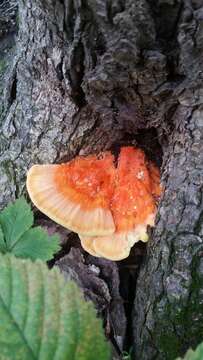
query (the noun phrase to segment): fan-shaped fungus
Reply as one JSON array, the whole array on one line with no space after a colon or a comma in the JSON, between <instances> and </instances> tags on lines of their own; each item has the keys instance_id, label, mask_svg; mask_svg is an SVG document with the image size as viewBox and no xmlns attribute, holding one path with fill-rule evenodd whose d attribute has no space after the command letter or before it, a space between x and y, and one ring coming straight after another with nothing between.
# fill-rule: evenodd
<instances>
[{"instance_id":1,"label":"fan-shaped fungus","mask_svg":"<svg viewBox=\"0 0 203 360\"><path fill-rule=\"evenodd\" d=\"M159 169L146 159L142 150L131 147L122 147L119 155L117 168L114 163L114 157L111 153L106 152L99 156L77 157L68 163L59 165L35 165L29 170L27 178L27 189L34 204L43 212L55 221L79 234L83 248L94 256L101 256L113 260L119 260L128 256L131 248L136 241L148 241L147 225L153 226L156 212L156 197L160 196L161 191Z\"/></svg>"}]
</instances>

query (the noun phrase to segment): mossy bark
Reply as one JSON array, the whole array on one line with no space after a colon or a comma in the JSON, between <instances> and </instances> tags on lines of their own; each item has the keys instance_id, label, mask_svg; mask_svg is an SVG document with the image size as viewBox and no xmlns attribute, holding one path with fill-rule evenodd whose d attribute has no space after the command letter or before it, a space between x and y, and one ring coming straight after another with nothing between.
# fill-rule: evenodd
<instances>
[{"instance_id":1,"label":"mossy bark","mask_svg":"<svg viewBox=\"0 0 203 360\"><path fill-rule=\"evenodd\" d=\"M19 0L18 24L19 28L15 57L6 74L1 103L3 107L0 136L0 207L4 206L10 200L25 192L25 178L27 169L34 163L59 162L69 159L77 154L85 154L106 149L116 149L123 144L131 144L143 147L147 154L161 166L163 186L165 190L161 200L155 229L147 248L147 253L137 282L133 318L135 357L143 360L160 359L172 359L185 351L188 346L197 344L202 339L202 279L201 248L203 232L202 218L203 126L203 9L201 0L25 0ZM2 42L7 35L2 33Z\"/></svg>"},{"instance_id":2,"label":"mossy bark","mask_svg":"<svg viewBox=\"0 0 203 360\"><path fill-rule=\"evenodd\" d=\"M203 240L203 220L202 216L203 204L202 191L203 157L203 111L180 105L178 111L174 114L177 124L171 136L171 142L165 162L163 175L165 190L160 206L155 230L147 249L147 255L141 269L138 280L133 314L134 324L135 347L136 354L144 360L153 359L163 359L172 360L176 358L178 354L184 354L189 347L195 348L202 340L203 332L203 264L202 260Z\"/></svg>"}]
</instances>

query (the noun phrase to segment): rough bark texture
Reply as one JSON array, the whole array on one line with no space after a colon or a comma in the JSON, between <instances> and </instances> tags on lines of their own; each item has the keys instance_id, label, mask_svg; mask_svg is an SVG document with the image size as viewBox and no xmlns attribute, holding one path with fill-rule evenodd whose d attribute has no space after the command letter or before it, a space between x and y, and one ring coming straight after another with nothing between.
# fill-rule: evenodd
<instances>
[{"instance_id":1,"label":"rough bark texture","mask_svg":"<svg viewBox=\"0 0 203 360\"><path fill-rule=\"evenodd\" d=\"M123 348L126 330L126 319L123 301L119 289L120 282L118 268L116 263L105 259L101 259L90 256L90 255L86 257L84 253L83 255L80 248L76 249L72 248L68 255L67 255L55 263L67 278L75 280L83 290L86 298L93 301L97 309L99 315L105 319L104 325L106 334L107 337L112 339L117 352L122 352Z\"/></svg>"},{"instance_id":2,"label":"rough bark texture","mask_svg":"<svg viewBox=\"0 0 203 360\"><path fill-rule=\"evenodd\" d=\"M0 163L0 208L25 191L25 173L32 163L59 162L69 159L79 153L83 154L108 149L116 150L122 144L132 144L142 146L147 154L160 165L162 160L162 177L165 191L160 204L156 227L151 237L137 283L133 314L134 346L135 358L145 360L160 359L167 360L185 352L188 346L195 346L203 337L203 295L202 291L203 273L202 255L203 227L203 205L202 188L203 154L203 0L25 0L19 0L19 32L14 60L6 72L5 78L4 95L1 100ZM12 32L2 31L0 41L0 56L2 57L3 44L11 44ZM14 50L12 46L5 56L8 65ZM5 24L0 18L0 27L5 30ZM16 3L5 1L6 5ZM5 67L0 72L4 73Z\"/></svg>"},{"instance_id":3,"label":"rough bark texture","mask_svg":"<svg viewBox=\"0 0 203 360\"><path fill-rule=\"evenodd\" d=\"M178 56L175 71L184 76L178 87L174 88L173 94L177 97L178 105L170 121L175 125L168 139L169 143L167 149L165 148L162 168L165 191L161 202L155 230L147 250L147 255L141 270L137 284L137 290L134 307L134 329L136 358L149 359L173 359L179 354L183 354L189 346L195 347L202 340L203 330L203 295L202 291L203 281L202 245L203 239L203 152L203 56L203 7L200 9L201 2L186 2L182 6L177 25Z\"/></svg>"},{"instance_id":4,"label":"rough bark texture","mask_svg":"<svg viewBox=\"0 0 203 360\"><path fill-rule=\"evenodd\" d=\"M13 57L15 53L15 35L17 30L16 21L17 6L16 1L12 0L6 0L0 2L0 126L2 126L4 106L4 98L3 96L5 83L4 79L5 73L11 63ZM0 144L0 151L2 150L1 143Z\"/></svg>"},{"instance_id":5,"label":"rough bark texture","mask_svg":"<svg viewBox=\"0 0 203 360\"><path fill-rule=\"evenodd\" d=\"M184 107L179 107L178 111L174 114L177 124L171 137L171 144L164 168L165 192L160 207L156 227L152 239L149 244L145 261L140 272L137 284L137 290L134 307L134 326L136 358L149 359L175 359L178 354L184 354L189 347L195 347L202 341L203 329L203 257L203 216L202 180L203 168L203 110Z\"/></svg>"}]
</instances>

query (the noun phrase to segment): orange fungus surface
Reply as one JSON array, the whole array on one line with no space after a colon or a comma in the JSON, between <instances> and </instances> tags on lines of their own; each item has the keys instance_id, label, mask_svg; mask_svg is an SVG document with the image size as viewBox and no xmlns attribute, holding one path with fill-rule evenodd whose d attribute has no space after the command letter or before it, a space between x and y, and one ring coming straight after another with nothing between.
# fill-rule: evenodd
<instances>
[{"instance_id":1,"label":"orange fungus surface","mask_svg":"<svg viewBox=\"0 0 203 360\"><path fill-rule=\"evenodd\" d=\"M109 208L110 204L110 200L112 196L114 187L115 169L113 161L115 160L111 153L106 152L99 157L94 156L82 157L78 157L66 164L62 164L60 168L56 170L55 181L56 185L59 191L71 201L80 204L81 208L85 210L90 210L98 207Z\"/></svg>"},{"instance_id":2,"label":"orange fungus surface","mask_svg":"<svg viewBox=\"0 0 203 360\"><path fill-rule=\"evenodd\" d=\"M55 183L59 192L70 201L79 204L84 211L98 208L98 207L110 210L112 214L116 229L118 232L132 229L140 224L144 224L147 218L156 211L156 199L161 193L159 170L155 165L147 160L143 151L133 147L122 147L120 153L117 166L115 164L115 157L109 152L103 153L99 156L78 157L71 161L58 167L55 174Z\"/></svg>"},{"instance_id":3,"label":"orange fungus surface","mask_svg":"<svg viewBox=\"0 0 203 360\"><path fill-rule=\"evenodd\" d=\"M55 221L79 234L83 248L94 256L101 256L113 260L120 260L128 256L131 248L137 241L141 240L145 242L148 240L147 225L153 226L156 212L156 202L161 194L160 177L159 170L156 165L147 160L143 151L133 147L122 147L117 161L110 152L104 152L98 156L92 155L85 157L79 156L65 164L57 165L35 165L29 170L26 183L28 191L32 200L37 207Z\"/></svg>"}]
</instances>

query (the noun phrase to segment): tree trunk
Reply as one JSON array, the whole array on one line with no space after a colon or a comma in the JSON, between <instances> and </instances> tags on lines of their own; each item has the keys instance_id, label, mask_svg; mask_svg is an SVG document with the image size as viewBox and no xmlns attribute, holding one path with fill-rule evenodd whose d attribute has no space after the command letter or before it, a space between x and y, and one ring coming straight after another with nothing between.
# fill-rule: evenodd
<instances>
[{"instance_id":1,"label":"tree trunk","mask_svg":"<svg viewBox=\"0 0 203 360\"><path fill-rule=\"evenodd\" d=\"M4 95L1 100L0 165L0 207L5 206L9 200L13 199L25 192L25 178L27 169L34 163L53 163L65 161L78 154L86 154L106 149L116 150L121 145L131 144L143 148L148 156L161 166L164 191L160 204L156 225L147 248L147 252L138 277L132 318L134 351L136 359L148 360L157 359L172 359L184 353L189 346L195 346L201 341L203 333L203 295L202 291L203 271L202 259L203 213L202 181L203 163L203 0L19 0L18 36L13 64L6 68ZM0 52L7 35L3 31L0 41ZM6 61L9 65L13 51L13 47L7 54ZM8 5L16 2L4 0Z\"/></svg>"},{"instance_id":2,"label":"tree trunk","mask_svg":"<svg viewBox=\"0 0 203 360\"><path fill-rule=\"evenodd\" d=\"M197 106L193 108L180 105L175 114L176 126L170 138L170 146L164 164L165 192L161 202L156 227L151 240L147 249L147 255L139 275L134 306L134 332L137 358L148 359L175 359L178 354L184 354L189 347L195 347L202 341L203 329L203 264L202 260L203 212L202 184L203 154L203 111Z\"/></svg>"}]
</instances>

